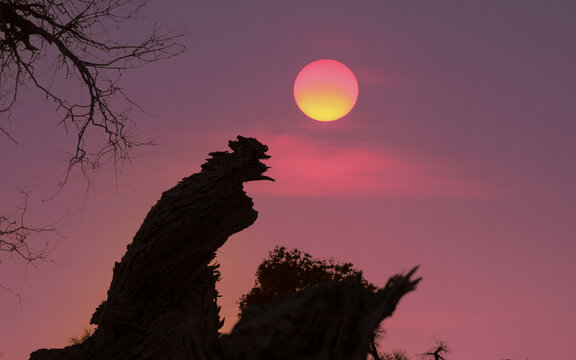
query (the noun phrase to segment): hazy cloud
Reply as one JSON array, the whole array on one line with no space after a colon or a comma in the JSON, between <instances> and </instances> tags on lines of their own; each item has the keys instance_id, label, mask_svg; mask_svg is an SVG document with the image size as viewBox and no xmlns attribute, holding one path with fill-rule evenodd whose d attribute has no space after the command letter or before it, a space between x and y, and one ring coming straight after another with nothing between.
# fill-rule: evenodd
<instances>
[{"instance_id":1,"label":"hazy cloud","mask_svg":"<svg viewBox=\"0 0 576 360\"><path fill-rule=\"evenodd\" d=\"M249 191L288 196L338 197L382 197L415 196L468 197L486 196L489 192L470 180L460 178L453 174L453 170L439 164L431 163L429 159L419 159L413 154L389 153L376 149L370 149L357 146L342 146L291 135L264 135L257 137L269 146L272 157L269 161L270 166L269 175L276 179L277 183L260 184Z\"/></svg>"}]
</instances>

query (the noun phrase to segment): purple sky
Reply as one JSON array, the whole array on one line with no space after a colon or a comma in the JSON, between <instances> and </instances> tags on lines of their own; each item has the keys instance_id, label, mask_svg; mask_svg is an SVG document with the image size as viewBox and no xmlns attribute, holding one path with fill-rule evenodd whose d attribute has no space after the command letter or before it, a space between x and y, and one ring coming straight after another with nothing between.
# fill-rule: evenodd
<instances>
[{"instance_id":1,"label":"purple sky","mask_svg":"<svg viewBox=\"0 0 576 360\"><path fill-rule=\"evenodd\" d=\"M105 169L96 176L94 189L83 202L81 179L76 179L54 202L39 201L52 191L72 142L56 124L60 115L33 90L23 92L10 124L0 119L25 146L16 146L0 136L0 211L13 211L18 200L15 189L26 184L31 191L31 219L46 222L62 219L62 237L51 255L52 263L29 266L4 258L0 265L0 282L20 293L24 301L0 290L0 349L5 359L24 359L36 348L65 346L70 336L81 334L97 304L105 298L114 262L120 259L148 210L164 191L197 170L210 151L225 150L227 141L239 134L256 137L270 147L270 174L278 182L249 184L246 188L261 216L252 227L232 237L218 254L223 276L220 287L226 330L235 323L238 297L252 287L256 267L275 245L299 248L315 256L353 262L370 281L382 286L390 276L420 263L423 280L417 291L402 300L393 318L384 323L387 333L380 350L404 349L411 355L428 350L436 336L449 342L453 359L568 359L572 354L576 296L576 161L575 63L576 3L571 1L442 2L340 1L241 2L168 0L153 3L145 13L175 27L186 26L188 51L180 57L124 73L124 90L153 116L133 112L139 135L158 137L156 147L138 150L133 163L125 166L116 186L112 169ZM358 103L348 116L332 123L314 122L299 111L292 97L295 76L308 62L324 58L341 61L356 74L359 85Z\"/></svg>"}]
</instances>

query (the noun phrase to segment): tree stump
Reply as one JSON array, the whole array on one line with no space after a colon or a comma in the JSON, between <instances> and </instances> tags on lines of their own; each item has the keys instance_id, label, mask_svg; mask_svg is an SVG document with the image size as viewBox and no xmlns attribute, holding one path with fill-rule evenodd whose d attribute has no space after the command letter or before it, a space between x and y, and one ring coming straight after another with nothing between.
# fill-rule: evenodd
<instances>
[{"instance_id":1,"label":"tree stump","mask_svg":"<svg viewBox=\"0 0 576 360\"><path fill-rule=\"evenodd\" d=\"M59 349L41 349L31 353L30 360L154 360L327 359L365 359L371 334L383 318L391 315L401 297L414 289L420 279L411 280L414 271L391 278L386 287L375 292L368 291L359 284L329 284L314 288L275 304L251 308L228 336L220 336L221 325L215 285L219 277L217 265L211 265L217 250L229 237L254 223L258 214L253 208L253 203L243 190L243 182L272 179L262 174L269 168L260 161L270 158L266 153L268 148L255 139L238 136L236 141L228 141L232 152L213 152L202 168L201 172L185 178L174 187L163 193L160 200L151 209L120 262L114 265L112 281L105 301L97 308L90 322L98 326L93 335L83 343Z\"/></svg>"}]
</instances>

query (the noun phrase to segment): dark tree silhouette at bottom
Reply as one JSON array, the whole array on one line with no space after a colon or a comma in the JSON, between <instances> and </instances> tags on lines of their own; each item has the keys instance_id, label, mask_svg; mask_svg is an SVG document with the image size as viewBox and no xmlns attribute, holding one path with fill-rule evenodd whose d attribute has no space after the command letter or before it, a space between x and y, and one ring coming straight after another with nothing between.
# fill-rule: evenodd
<instances>
[{"instance_id":1,"label":"dark tree silhouette at bottom","mask_svg":"<svg viewBox=\"0 0 576 360\"><path fill-rule=\"evenodd\" d=\"M200 172L184 179L171 189L163 193L161 199L151 209L120 262L114 265L112 281L105 301L95 311L90 322L98 326L92 335L81 343L60 349L40 349L31 354L30 360L102 360L281 359L365 360L371 335L383 319L391 315L402 296L414 290L421 278L413 279L416 267L404 275L394 275L384 287L374 292L365 289L360 280L343 283L332 283L308 289L272 304L249 308L229 335L220 335L221 322L215 285L220 276L217 265L212 265L217 250L233 234L250 226L258 218L252 201L243 190L243 182L272 179L262 174L269 168L260 161L270 157L264 153L269 149L255 139L238 136L237 140L228 142L232 152L222 151L212 153Z\"/></svg>"},{"instance_id":2,"label":"dark tree silhouette at bottom","mask_svg":"<svg viewBox=\"0 0 576 360\"><path fill-rule=\"evenodd\" d=\"M305 252L295 249L289 251L284 247L277 246L269 254L268 258L264 259L257 269L254 287L247 293L241 296L239 303L239 318L245 312L248 306L276 302L281 296L293 295L309 287L324 284L331 281L360 281L363 287L371 291L376 291L376 286L365 279L361 271L354 268L352 263L338 263L332 259L318 259ZM376 345L376 338L384 331L377 327L370 340L368 352L373 360L382 360Z\"/></svg>"}]
</instances>

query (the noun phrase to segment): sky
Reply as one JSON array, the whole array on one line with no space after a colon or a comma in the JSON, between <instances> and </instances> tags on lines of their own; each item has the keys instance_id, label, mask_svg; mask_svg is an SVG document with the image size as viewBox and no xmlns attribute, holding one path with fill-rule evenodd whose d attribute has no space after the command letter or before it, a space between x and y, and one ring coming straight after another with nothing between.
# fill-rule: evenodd
<instances>
[{"instance_id":1,"label":"sky","mask_svg":"<svg viewBox=\"0 0 576 360\"><path fill-rule=\"evenodd\" d=\"M182 56L123 73L121 85L130 98L144 107L146 113L132 112L138 136L156 138L156 146L137 149L131 162L124 165L117 180L113 167L104 168L95 176L92 190L85 196L82 178L75 178L55 200L43 202L54 190L73 139L57 124L60 114L33 89L23 91L10 121L0 120L23 143L20 147L0 137L0 211L11 213L19 203L18 187L31 190L29 220L44 223L57 221L63 237L49 238L50 262L27 265L4 256L0 264L0 283L21 295L21 300L0 288L0 350L4 359L27 359L29 352L45 347L63 347L86 327L96 306L106 297L114 262L120 259L151 206L180 179L198 171L208 152L227 149L227 142L238 135L251 136L269 146L269 173L277 182L254 182L244 186L260 216L253 226L231 237L217 253L223 278L219 285L225 332L230 330L236 320L238 298L253 286L256 267L276 245L299 249L317 257L353 262L371 282L383 286L389 277L419 264L423 280L416 291L402 299L393 317L384 322L386 334L380 345L381 351L404 350L411 356L428 350L437 338L447 341L452 350L450 359L485 360L507 358L517 360L569 359L573 354L573 333L576 322L576 189L576 107L576 49L574 45L576 3L569 1L369 1L211 2L168 0L152 2L144 13L146 22L158 19L170 27L185 27L187 51ZM347 116L334 122L316 122L300 112L293 98L293 82L302 67L319 58L342 61L357 77L359 92L357 104ZM147 29L140 22L130 29L135 37Z\"/></svg>"}]
</instances>

